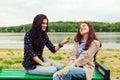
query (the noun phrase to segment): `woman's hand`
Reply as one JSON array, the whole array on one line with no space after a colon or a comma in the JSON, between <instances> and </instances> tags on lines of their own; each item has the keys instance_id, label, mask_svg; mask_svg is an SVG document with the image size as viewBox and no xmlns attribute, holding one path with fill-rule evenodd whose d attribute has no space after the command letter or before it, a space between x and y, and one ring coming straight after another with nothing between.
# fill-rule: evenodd
<instances>
[{"instance_id":1,"label":"woman's hand","mask_svg":"<svg viewBox=\"0 0 120 80\"><path fill-rule=\"evenodd\" d=\"M40 65L45 66L51 66L52 64L52 62L44 62Z\"/></svg>"},{"instance_id":2,"label":"woman's hand","mask_svg":"<svg viewBox=\"0 0 120 80\"><path fill-rule=\"evenodd\" d=\"M75 66L75 63L72 63L71 66Z\"/></svg>"},{"instance_id":3,"label":"woman's hand","mask_svg":"<svg viewBox=\"0 0 120 80\"><path fill-rule=\"evenodd\" d=\"M69 36L65 38L61 43L63 45L69 42L70 41L70 37Z\"/></svg>"},{"instance_id":4,"label":"woman's hand","mask_svg":"<svg viewBox=\"0 0 120 80\"><path fill-rule=\"evenodd\" d=\"M61 80L62 76L62 70L58 71L56 73Z\"/></svg>"},{"instance_id":5,"label":"woman's hand","mask_svg":"<svg viewBox=\"0 0 120 80\"><path fill-rule=\"evenodd\" d=\"M62 47L64 47L62 46L70 41L70 37L68 37L70 36L66 37L63 41L58 44L59 45L55 47L56 52L58 50Z\"/></svg>"},{"instance_id":6,"label":"woman's hand","mask_svg":"<svg viewBox=\"0 0 120 80\"><path fill-rule=\"evenodd\" d=\"M62 76L63 73L66 74L68 73L68 66L65 67L61 70L56 72L56 73L61 80Z\"/></svg>"}]
</instances>

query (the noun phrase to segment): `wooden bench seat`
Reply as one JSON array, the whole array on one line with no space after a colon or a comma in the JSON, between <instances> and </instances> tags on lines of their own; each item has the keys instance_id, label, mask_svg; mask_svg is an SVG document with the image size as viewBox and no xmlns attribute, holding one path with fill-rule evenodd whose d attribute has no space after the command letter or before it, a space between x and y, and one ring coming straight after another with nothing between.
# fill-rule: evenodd
<instances>
[{"instance_id":1,"label":"wooden bench seat","mask_svg":"<svg viewBox=\"0 0 120 80\"><path fill-rule=\"evenodd\" d=\"M27 74L24 69L0 69L0 80L52 80L52 76L44 75L46 76L39 75L35 75ZM102 74L101 74L99 70L101 70L97 68L97 65L96 68L94 71L93 77L92 80L110 80L109 75L107 78L106 76L106 72L105 74L104 72L105 76ZM80 79L72 78L72 80L86 80L84 79ZM109 74L108 72L107 75Z\"/></svg>"}]
</instances>

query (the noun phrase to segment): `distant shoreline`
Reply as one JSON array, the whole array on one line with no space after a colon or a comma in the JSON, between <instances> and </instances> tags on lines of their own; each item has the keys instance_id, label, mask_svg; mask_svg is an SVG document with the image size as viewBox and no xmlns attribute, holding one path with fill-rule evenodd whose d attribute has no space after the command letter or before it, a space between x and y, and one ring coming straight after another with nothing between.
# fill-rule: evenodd
<instances>
[{"instance_id":1,"label":"distant shoreline","mask_svg":"<svg viewBox=\"0 0 120 80\"><path fill-rule=\"evenodd\" d=\"M66 33L69 34L73 34L77 32L48 32L48 34L62 34ZM1 33L18 33L23 34L21 33L25 34L27 32L0 32ZM120 33L120 32L94 32L97 33Z\"/></svg>"}]
</instances>

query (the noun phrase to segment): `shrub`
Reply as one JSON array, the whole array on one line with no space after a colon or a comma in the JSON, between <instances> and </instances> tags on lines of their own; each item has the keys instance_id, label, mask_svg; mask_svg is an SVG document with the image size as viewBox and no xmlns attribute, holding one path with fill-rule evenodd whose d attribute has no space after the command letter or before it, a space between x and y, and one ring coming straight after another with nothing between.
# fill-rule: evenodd
<instances>
[{"instance_id":1,"label":"shrub","mask_svg":"<svg viewBox=\"0 0 120 80\"><path fill-rule=\"evenodd\" d=\"M55 56L51 58L54 60L60 60L65 59L61 56Z\"/></svg>"},{"instance_id":2,"label":"shrub","mask_svg":"<svg viewBox=\"0 0 120 80\"><path fill-rule=\"evenodd\" d=\"M14 62L10 60L3 60L3 63L11 65L12 64L14 64Z\"/></svg>"}]
</instances>

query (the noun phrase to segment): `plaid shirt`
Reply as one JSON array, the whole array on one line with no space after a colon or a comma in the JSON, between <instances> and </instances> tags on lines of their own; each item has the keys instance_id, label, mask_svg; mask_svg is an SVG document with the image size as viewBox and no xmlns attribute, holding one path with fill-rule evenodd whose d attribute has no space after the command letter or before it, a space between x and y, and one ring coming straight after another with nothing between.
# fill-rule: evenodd
<instances>
[{"instance_id":1,"label":"plaid shirt","mask_svg":"<svg viewBox=\"0 0 120 80\"><path fill-rule=\"evenodd\" d=\"M37 64L38 66L39 64L34 61L33 58L33 57L38 56L43 62L43 57L42 56L43 50L45 46L46 45L49 50L54 53L55 51L56 53L55 48L55 47L51 42L48 37L46 37L42 40L43 44L40 49L39 52L35 52L33 48L32 39L30 36L30 32L28 32L25 34L24 41L24 56L22 64L26 70L28 70L35 69Z\"/></svg>"}]
</instances>

